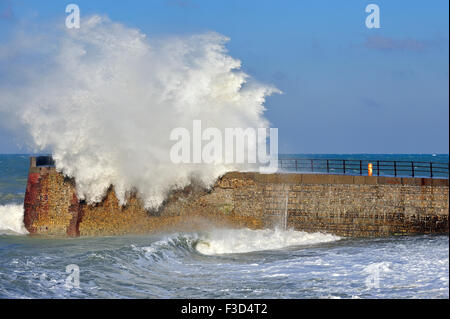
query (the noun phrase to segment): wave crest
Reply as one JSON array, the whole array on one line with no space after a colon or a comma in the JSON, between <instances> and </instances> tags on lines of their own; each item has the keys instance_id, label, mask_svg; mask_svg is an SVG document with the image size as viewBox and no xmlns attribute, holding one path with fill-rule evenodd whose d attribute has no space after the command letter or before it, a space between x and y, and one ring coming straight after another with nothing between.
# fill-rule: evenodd
<instances>
[{"instance_id":1,"label":"wave crest","mask_svg":"<svg viewBox=\"0 0 450 319\"><path fill-rule=\"evenodd\" d=\"M244 253L256 251L271 250L279 249L291 246L316 244L335 241L341 238L330 234L318 233L310 233L292 230L270 229L259 230L241 229L223 229L212 231L199 237L195 247L201 254L209 255L238 253Z\"/></svg>"}]
</instances>

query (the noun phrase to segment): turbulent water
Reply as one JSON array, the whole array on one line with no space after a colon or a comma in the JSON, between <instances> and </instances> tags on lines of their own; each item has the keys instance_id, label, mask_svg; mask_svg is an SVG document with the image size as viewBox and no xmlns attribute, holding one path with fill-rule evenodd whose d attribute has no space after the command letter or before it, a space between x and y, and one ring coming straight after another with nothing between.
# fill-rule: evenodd
<instances>
[{"instance_id":1,"label":"turbulent water","mask_svg":"<svg viewBox=\"0 0 450 319\"><path fill-rule=\"evenodd\" d=\"M234 232L242 241L227 242L222 236L224 230L200 234L170 234L158 236L70 239L57 240L10 236L0 236L0 297L7 298L99 297L154 298L382 298L449 298L448 237L436 237L424 236L409 238L358 240L340 239L318 234L314 235L281 231L272 233L275 238L295 236L296 240L289 239L284 248L277 241L275 245L257 241L268 236L248 231ZM79 268L79 288L67 281L66 266L76 264Z\"/></svg>"},{"instance_id":2,"label":"turbulent water","mask_svg":"<svg viewBox=\"0 0 450 319\"><path fill-rule=\"evenodd\" d=\"M65 239L27 237L21 221L23 215L22 206L28 163L28 156L0 155L0 298L239 298L449 298L449 236L418 236L375 239L354 239L342 238L328 234L313 234L289 230L212 229L201 233L171 233L154 235ZM440 160L448 161L448 155L438 156ZM415 155L414 161L424 157Z\"/></svg>"}]
</instances>

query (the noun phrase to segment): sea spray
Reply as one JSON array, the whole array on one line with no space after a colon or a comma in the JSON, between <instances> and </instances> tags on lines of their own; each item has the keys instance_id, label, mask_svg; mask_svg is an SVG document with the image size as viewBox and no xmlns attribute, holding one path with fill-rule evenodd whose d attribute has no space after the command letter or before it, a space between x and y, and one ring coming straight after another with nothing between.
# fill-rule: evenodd
<instances>
[{"instance_id":1,"label":"sea spray","mask_svg":"<svg viewBox=\"0 0 450 319\"><path fill-rule=\"evenodd\" d=\"M286 195L285 205L284 214L284 230L287 230L288 216L288 199L289 193L287 190Z\"/></svg>"},{"instance_id":2,"label":"sea spray","mask_svg":"<svg viewBox=\"0 0 450 319\"><path fill-rule=\"evenodd\" d=\"M23 219L24 214L23 205L11 204L6 205L0 205L0 234L26 234L28 233L24 226Z\"/></svg>"},{"instance_id":3,"label":"sea spray","mask_svg":"<svg viewBox=\"0 0 450 319\"><path fill-rule=\"evenodd\" d=\"M56 28L47 30L22 32L1 49L0 64L10 81L0 81L0 119L21 134L25 133L34 151L53 153L57 170L76 179L78 197L92 203L101 201L109 186L113 184L120 203L124 204L129 193L135 190L147 208L157 208L170 190L188 185L193 177L208 187L226 171L254 169L245 165L192 165L171 163L169 156L172 143L169 138L171 130L177 127L191 128L194 120L201 120L204 127L214 127L220 130L230 127L249 128L265 128L270 125L263 116L265 98L276 90L269 86L259 84L240 70L241 62L227 54L225 45L229 38L213 32L179 37L149 38L140 31L99 16L84 17L81 29Z\"/></svg>"}]
</instances>

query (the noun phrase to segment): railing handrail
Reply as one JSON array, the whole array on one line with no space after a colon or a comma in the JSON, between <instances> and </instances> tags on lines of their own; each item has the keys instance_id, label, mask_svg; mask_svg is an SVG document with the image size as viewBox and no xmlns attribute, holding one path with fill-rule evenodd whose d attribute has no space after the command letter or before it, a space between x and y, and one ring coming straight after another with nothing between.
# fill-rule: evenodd
<instances>
[{"instance_id":1,"label":"railing handrail","mask_svg":"<svg viewBox=\"0 0 450 319\"><path fill-rule=\"evenodd\" d=\"M278 159L281 170L283 166L283 161L295 161L293 166L284 167L288 169L293 169L297 171L323 173L334 173L348 175L354 175L358 173L362 175L368 172L368 163L372 163L373 175L378 176L390 176L444 178L449 178L449 163L439 162L410 161L400 160L357 159L314 158L303 158L281 157ZM34 157L36 166L54 166L54 161L51 155L42 155ZM393 174L388 174L385 172L393 172ZM308 164L302 166L302 162ZM421 173L427 173L422 176ZM342 173L338 172L342 169Z\"/></svg>"},{"instance_id":2,"label":"railing handrail","mask_svg":"<svg viewBox=\"0 0 450 319\"><path fill-rule=\"evenodd\" d=\"M308 158L303 158L281 157L279 160L279 167L282 169L295 169L295 171L311 172L334 173L348 175L364 175L368 174L368 164L371 163L373 175L378 176L391 176L414 177L449 178L449 163L439 162L412 161L400 160L385 160L363 159ZM293 162L293 166L282 166Z\"/></svg>"},{"instance_id":3,"label":"railing handrail","mask_svg":"<svg viewBox=\"0 0 450 319\"><path fill-rule=\"evenodd\" d=\"M428 163L438 164L443 164L448 166L449 162L419 161L415 161L397 160L387 160L367 159L343 159L329 158L331 159L325 158L297 158L291 157L293 158L287 157L279 157L279 160L322 160L337 161L341 161L345 160L346 162L349 161L358 161L356 162L363 161L371 162L373 163L378 161L381 162L397 162L412 163L410 162L419 163L423 163L430 164Z\"/></svg>"}]
</instances>

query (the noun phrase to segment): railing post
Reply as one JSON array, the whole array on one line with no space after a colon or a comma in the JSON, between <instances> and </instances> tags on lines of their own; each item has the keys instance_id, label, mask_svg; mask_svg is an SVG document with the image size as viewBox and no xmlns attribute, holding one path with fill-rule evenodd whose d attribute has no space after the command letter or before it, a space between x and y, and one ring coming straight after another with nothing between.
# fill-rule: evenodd
<instances>
[{"instance_id":1,"label":"railing post","mask_svg":"<svg viewBox=\"0 0 450 319\"><path fill-rule=\"evenodd\" d=\"M430 162L430 178L433 178L433 173L432 162Z\"/></svg>"},{"instance_id":2,"label":"railing post","mask_svg":"<svg viewBox=\"0 0 450 319\"><path fill-rule=\"evenodd\" d=\"M396 178L397 174L397 170L396 161L394 161L394 175Z\"/></svg>"},{"instance_id":3,"label":"railing post","mask_svg":"<svg viewBox=\"0 0 450 319\"><path fill-rule=\"evenodd\" d=\"M380 165L379 161L380 163L379 159L377 162L377 176L380 176Z\"/></svg>"},{"instance_id":4,"label":"railing post","mask_svg":"<svg viewBox=\"0 0 450 319\"><path fill-rule=\"evenodd\" d=\"M343 160L343 173L345 176L346 169L345 160Z\"/></svg>"},{"instance_id":5,"label":"railing post","mask_svg":"<svg viewBox=\"0 0 450 319\"><path fill-rule=\"evenodd\" d=\"M360 160L360 175L362 175L362 160Z\"/></svg>"},{"instance_id":6,"label":"railing post","mask_svg":"<svg viewBox=\"0 0 450 319\"><path fill-rule=\"evenodd\" d=\"M313 165L313 159L311 159L311 172L315 171L314 170Z\"/></svg>"},{"instance_id":7,"label":"railing post","mask_svg":"<svg viewBox=\"0 0 450 319\"><path fill-rule=\"evenodd\" d=\"M299 160L295 159L295 166L297 172L298 170L298 161Z\"/></svg>"},{"instance_id":8,"label":"railing post","mask_svg":"<svg viewBox=\"0 0 450 319\"><path fill-rule=\"evenodd\" d=\"M414 166L414 162L411 162L412 173L412 177L416 176L415 175Z\"/></svg>"}]
</instances>

